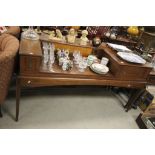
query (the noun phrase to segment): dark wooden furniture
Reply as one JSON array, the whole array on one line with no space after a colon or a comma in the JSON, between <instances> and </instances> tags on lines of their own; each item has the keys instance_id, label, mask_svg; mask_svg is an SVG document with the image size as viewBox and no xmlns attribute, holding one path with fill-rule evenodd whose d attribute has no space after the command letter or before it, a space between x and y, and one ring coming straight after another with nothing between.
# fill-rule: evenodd
<instances>
[{"instance_id":1,"label":"dark wooden furniture","mask_svg":"<svg viewBox=\"0 0 155 155\"><path fill-rule=\"evenodd\" d=\"M105 55L109 57L110 61L109 68L110 66L110 71L108 74L104 75L99 75L93 72L92 72L88 67L86 71L82 73L78 71L75 67L69 72L70 71L62 71L58 65L54 63L54 71L56 72L50 72L42 70L42 55L41 42L39 41L33 41L22 39L20 45L20 49L19 53L20 57L20 73L17 79L16 102L16 121L18 121L20 96L21 88L26 87L40 87L45 86L68 85L100 85L113 86L130 88L139 89L145 88L146 82L146 74L149 73L150 67L148 66L142 66L137 69L137 65L130 65L117 57L114 50L111 49L103 44L98 48L99 52L97 52L100 58L101 54ZM128 111L131 107L132 101L128 102L126 106L126 107ZM146 72L142 78L142 73L140 72ZM130 70L125 70L127 69L126 66Z\"/></svg>"},{"instance_id":2,"label":"dark wooden furniture","mask_svg":"<svg viewBox=\"0 0 155 155\"><path fill-rule=\"evenodd\" d=\"M153 70L152 70L149 75L148 80L148 84L151 85L155 85L155 71Z\"/></svg>"},{"instance_id":3,"label":"dark wooden furniture","mask_svg":"<svg viewBox=\"0 0 155 155\"><path fill-rule=\"evenodd\" d=\"M112 39L108 37L104 36L103 40L106 42L115 43L113 44L118 44L130 47L135 47L137 44L137 42L130 39L126 37L119 35L118 35L116 39Z\"/></svg>"},{"instance_id":4,"label":"dark wooden furniture","mask_svg":"<svg viewBox=\"0 0 155 155\"><path fill-rule=\"evenodd\" d=\"M1 104L0 107L0 117L3 117L1 109Z\"/></svg>"},{"instance_id":5,"label":"dark wooden furniture","mask_svg":"<svg viewBox=\"0 0 155 155\"><path fill-rule=\"evenodd\" d=\"M138 116L136 120L136 121L138 125L141 129L145 129L148 128L147 125L147 118L150 117L150 118L153 117L155 118L155 103L153 102L152 102L145 111Z\"/></svg>"},{"instance_id":6,"label":"dark wooden furniture","mask_svg":"<svg viewBox=\"0 0 155 155\"><path fill-rule=\"evenodd\" d=\"M155 33L144 32L141 34L140 41L140 42L144 43L145 50L146 49L153 48L155 49Z\"/></svg>"},{"instance_id":7,"label":"dark wooden furniture","mask_svg":"<svg viewBox=\"0 0 155 155\"><path fill-rule=\"evenodd\" d=\"M147 128L145 124L141 118L142 116L142 114L141 114L137 117L136 122L140 129L147 129Z\"/></svg>"}]
</instances>

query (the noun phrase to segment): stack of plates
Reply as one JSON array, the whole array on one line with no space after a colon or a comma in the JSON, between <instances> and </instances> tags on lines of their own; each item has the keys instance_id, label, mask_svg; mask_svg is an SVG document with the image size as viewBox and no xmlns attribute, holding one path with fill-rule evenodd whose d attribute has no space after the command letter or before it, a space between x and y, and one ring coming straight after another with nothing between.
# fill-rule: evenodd
<instances>
[{"instance_id":1,"label":"stack of plates","mask_svg":"<svg viewBox=\"0 0 155 155\"><path fill-rule=\"evenodd\" d=\"M106 74L109 70L110 69L106 66L98 63L93 63L90 67L92 71L96 72L94 73L102 74Z\"/></svg>"}]
</instances>

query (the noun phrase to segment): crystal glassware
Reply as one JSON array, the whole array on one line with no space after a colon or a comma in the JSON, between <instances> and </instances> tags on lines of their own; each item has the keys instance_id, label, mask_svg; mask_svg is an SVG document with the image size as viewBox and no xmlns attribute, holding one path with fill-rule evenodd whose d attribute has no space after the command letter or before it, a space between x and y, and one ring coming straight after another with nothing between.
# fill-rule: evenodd
<instances>
[{"instance_id":1,"label":"crystal glassware","mask_svg":"<svg viewBox=\"0 0 155 155\"><path fill-rule=\"evenodd\" d=\"M74 51L73 56L74 57L73 60L75 65L78 65L79 63L82 59L82 54L81 56L80 51Z\"/></svg>"},{"instance_id":2,"label":"crystal glassware","mask_svg":"<svg viewBox=\"0 0 155 155\"><path fill-rule=\"evenodd\" d=\"M155 55L152 59L151 63L154 71L155 71Z\"/></svg>"},{"instance_id":3,"label":"crystal glassware","mask_svg":"<svg viewBox=\"0 0 155 155\"><path fill-rule=\"evenodd\" d=\"M80 51L75 51L74 50L73 55L74 58L80 56L80 54L81 56Z\"/></svg>"},{"instance_id":4,"label":"crystal glassware","mask_svg":"<svg viewBox=\"0 0 155 155\"><path fill-rule=\"evenodd\" d=\"M47 70L48 68L47 64L49 60L49 57L47 45L48 45L47 42L43 42L43 54L42 67L43 70Z\"/></svg>"},{"instance_id":5,"label":"crystal glassware","mask_svg":"<svg viewBox=\"0 0 155 155\"><path fill-rule=\"evenodd\" d=\"M22 34L22 38L26 39L35 40L39 40L39 35L34 31L33 26L29 26L28 30L24 31Z\"/></svg>"},{"instance_id":6,"label":"crystal glassware","mask_svg":"<svg viewBox=\"0 0 155 155\"><path fill-rule=\"evenodd\" d=\"M48 65L48 69L50 72L54 72L53 67L53 65L55 61L55 57L53 57L49 60Z\"/></svg>"},{"instance_id":7,"label":"crystal glassware","mask_svg":"<svg viewBox=\"0 0 155 155\"><path fill-rule=\"evenodd\" d=\"M87 59L86 58L82 58L80 62L79 61L78 69L80 72L84 72L87 67Z\"/></svg>"},{"instance_id":8,"label":"crystal glassware","mask_svg":"<svg viewBox=\"0 0 155 155\"><path fill-rule=\"evenodd\" d=\"M43 62L41 63L43 63L42 65L43 67L42 66L43 70L47 70L47 64L49 59L48 55L44 55L43 58Z\"/></svg>"},{"instance_id":9,"label":"crystal glassware","mask_svg":"<svg viewBox=\"0 0 155 155\"><path fill-rule=\"evenodd\" d=\"M48 71L53 72L54 72L53 67L53 65L55 61L55 57L54 52L55 48L53 44L49 43L48 44L47 42L46 47L48 51L47 54L48 52Z\"/></svg>"}]
</instances>

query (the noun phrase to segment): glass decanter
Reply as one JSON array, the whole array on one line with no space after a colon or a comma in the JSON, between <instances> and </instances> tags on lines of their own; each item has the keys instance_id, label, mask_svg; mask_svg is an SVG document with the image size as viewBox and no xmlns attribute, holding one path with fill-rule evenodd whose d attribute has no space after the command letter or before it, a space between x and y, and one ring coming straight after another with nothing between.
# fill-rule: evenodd
<instances>
[{"instance_id":1,"label":"glass decanter","mask_svg":"<svg viewBox=\"0 0 155 155\"><path fill-rule=\"evenodd\" d=\"M35 40L39 40L39 35L34 31L33 26L29 26L28 30L24 31L22 34L22 38L26 39Z\"/></svg>"}]
</instances>

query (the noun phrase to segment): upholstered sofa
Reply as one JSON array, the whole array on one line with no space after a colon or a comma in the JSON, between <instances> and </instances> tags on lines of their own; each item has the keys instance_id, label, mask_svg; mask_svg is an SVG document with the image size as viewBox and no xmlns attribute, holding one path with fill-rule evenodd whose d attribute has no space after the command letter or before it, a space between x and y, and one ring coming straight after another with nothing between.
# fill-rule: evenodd
<instances>
[{"instance_id":1,"label":"upholstered sofa","mask_svg":"<svg viewBox=\"0 0 155 155\"><path fill-rule=\"evenodd\" d=\"M0 115L2 118L1 109L1 104L3 104L6 97L8 91L9 85L11 79L14 66L14 59L19 47L19 43L18 39L13 36L9 34L4 34L0 35Z\"/></svg>"}]
</instances>

